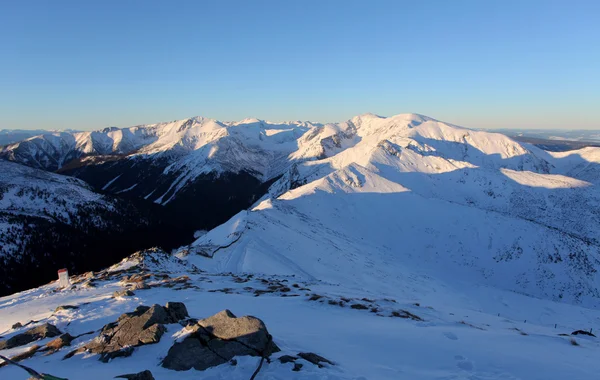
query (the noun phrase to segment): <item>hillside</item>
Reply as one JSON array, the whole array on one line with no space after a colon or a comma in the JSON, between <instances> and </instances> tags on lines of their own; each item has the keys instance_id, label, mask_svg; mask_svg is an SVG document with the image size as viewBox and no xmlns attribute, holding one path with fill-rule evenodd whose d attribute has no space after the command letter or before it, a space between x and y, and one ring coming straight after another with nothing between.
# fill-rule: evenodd
<instances>
[{"instance_id":1,"label":"hillside","mask_svg":"<svg viewBox=\"0 0 600 380\"><path fill-rule=\"evenodd\" d=\"M330 157L297 165L271 188L270 194L248 211L240 213L226 224L201 237L186 250L211 257L206 263L220 271L281 273L348 284L358 288L371 285L381 293L397 288L428 290L430 281L442 280L458 287L482 284L548 299L591 305L598 305L600 280L596 274L600 264L598 192L595 184L557 173L572 174L573 164L560 155L552 156L532 146L522 145L502 135L466 130L417 115L401 115L388 119L369 115L351 121L357 127L352 146Z\"/></svg>"},{"instance_id":2,"label":"hillside","mask_svg":"<svg viewBox=\"0 0 600 380\"><path fill-rule=\"evenodd\" d=\"M125 256L134 250L160 244L167 246L169 239L176 235L168 224L161 222L161 211L140 203L134 203L94 192L90 186L81 180L44 171L5 161L0 159L0 279L0 295L40 285L56 277L56 270L65 267L75 272L101 268Z\"/></svg>"}]
</instances>

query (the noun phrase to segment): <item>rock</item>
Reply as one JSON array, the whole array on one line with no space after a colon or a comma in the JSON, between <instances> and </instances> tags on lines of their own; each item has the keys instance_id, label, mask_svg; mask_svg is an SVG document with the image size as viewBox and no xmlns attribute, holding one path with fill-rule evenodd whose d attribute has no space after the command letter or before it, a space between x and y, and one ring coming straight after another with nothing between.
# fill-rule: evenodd
<instances>
[{"instance_id":1,"label":"rock","mask_svg":"<svg viewBox=\"0 0 600 380\"><path fill-rule=\"evenodd\" d=\"M298 359L296 358L298 357L288 355L284 355L278 358L278 360L283 364L291 362L293 362Z\"/></svg>"},{"instance_id":2,"label":"rock","mask_svg":"<svg viewBox=\"0 0 600 380\"><path fill-rule=\"evenodd\" d=\"M292 371L296 371L296 372L300 371L303 366L303 364L299 363L294 363L294 367L293 367Z\"/></svg>"},{"instance_id":3,"label":"rock","mask_svg":"<svg viewBox=\"0 0 600 380\"><path fill-rule=\"evenodd\" d=\"M40 346L36 345L34 345L31 347L26 351L22 353L15 355L10 358L10 360L14 362L18 362L29 358L35 355L35 353L39 350ZM8 365L8 361L2 361L4 362L0 363L0 368L6 365Z\"/></svg>"},{"instance_id":4,"label":"rock","mask_svg":"<svg viewBox=\"0 0 600 380\"><path fill-rule=\"evenodd\" d=\"M61 335L57 338L47 343L45 347L44 351L48 351L47 355L54 353L62 348L66 346L70 346L71 343L75 338L68 333L66 333Z\"/></svg>"},{"instance_id":5,"label":"rock","mask_svg":"<svg viewBox=\"0 0 600 380\"><path fill-rule=\"evenodd\" d=\"M168 302L165 307L167 310L169 314L174 321L179 321L189 317L189 315L186 307L183 303L179 302Z\"/></svg>"},{"instance_id":6,"label":"rock","mask_svg":"<svg viewBox=\"0 0 600 380\"><path fill-rule=\"evenodd\" d=\"M70 305L61 305L56 308L55 311L56 312L63 310L69 310L76 309L80 308L78 306Z\"/></svg>"},{"instance_id":7,"label":"rock","mask_svg":"<svg viewBox=\"0 0 600 380\"><path fill-rule=\"evenodd\" d=\"M424 320L420 317L406 310L399 310L395 311L392 311L391 316L393 317L397 317L401 318L410 319L417 321L422 321Z\"/></svg>"},{"instance_id":8,"label":"rock","mask_svg":"<svg viewBox=\"0 0 600 380\"><path fill-rule=\"evenodd\" d=\"M334 365L334 363L323 357L314 353L299 353L298 356L299 356L303 359L308 361L315 365L316 365L320 368L324 366L320 363L326 363L332 365Z\"/></svg>"},{"instance_id":9,"label":"rock","mask_svg":"<svg viewBox=\"0 0 600 380\"><path fill-rule=\"evenodd\" d=\"M181 276L171 279L171 282L178 283L182 283L187 282L191 279L186 275L182 275L184 276Z\"/></svg>"},{"instance_id":10,"label":"rock","mask_svg":"<svg viewBox=\"0 0 600 380\"><path fill-rule=\"evenodd\" d=\"M145 371L137 373L138 374L128 374L116 376L115 378L122 378L130 380L155 380L155 379L152 374L149 370L145 370Z\"/></svg>"},{"instance_id":11,"label":"rock","mask_svg":"<svg viewBox=\"0 0 600 380\"><path fill-rule=\"evenodd\" d=\"M247 316L238 318L228 310L224 310L206 319L199 320L196 325L185 328L192 331L189 336L182 341L174 344L163 361L163 367L175 370L188 370L192 368L202 370L229 362L233 357L246 355L267 357L280 350L273 342L263 322L258 318Z\"/></svg>"},{"instance_id":12,"label":"rock","mask_svg":"<svg viewBox=\"0 0 600 380\"><path fill-rule=\"evenodd\" d=\"M596 337L593 333L587 331L581 330L577 330L573 332L572 331L571 335L585 335L589 336Z\"/></svg>"},{"instance_id":13,"label":"rock","mask_svg":"<svg viewBox=\"0 0 600 380\"><path fill-rule=\"evenodd\" d=\"M132 355L134 350L134 347L125 347L127 348L118 349L113 351L102 353L99 360L104 363L108 363L110 361L115 358L122 357L128 357Z\"/></svg>"},{"instance_id":14,"label":"rock","mask_svg":"<svg viewBox=\"0 0 600 380\"><path fill-rule=\"evenodd\" d=\"M124 290L115 291L113 294L113 298L123 297L130 296L134 296L135 294L135 293L128 289L122 289Z\"/></svg>"},{"instance_id":15,"label":"rock","mask_svg":"<svg viewBox=\"0 0 600 380\"><path fill-rule=\"evenodd\" d=\"M135 291L136 290L143 290L150 289L150 288L143 280L141 281L140 281L132 283L130 289Z\"/></svg>"},{"instance_id":16,"label":"rock","mask_svg":"<svg viewBox=\"0 0 600 380\"><path fill-rule=\"evenodd\" d=\"M132 312L121 315L116 322L109 323L103 327L98 336L93 341L78 349L66 355L65 359L71 357L75 354L81 352L87 352L100 354L100 361L107 362L117 357L125 357L130 356L133 352L135 347L148 344L158 343L163 335L166 331L164 324L175 323L179 321L171 314L181 314L181 311L185 309L185 305L176 303L171 303L171 310L159 305L147 306L139 306Z\"/></svg>"},{"instance_id":17,"label":"rock","mask_svg":"<svg viewBox=\"0 0 600 380\"><path fill-rule=\"evenodd\" d=\"M39 326L32 328L28 330L23 333L16 335L6 340L0 341L0 350L13 348L14 347L22 346L37 340L49 337L53 337L57 336L61 334L60 330L53 325L46 323Z\"/></svg>"},{"instance_id":18,"label":"rock","mask_svg":"<svg viewBox=\"0 0 600 380\"><path fill-rule=\"evenodd\" d=\"M16 323L12 325L12 329L17 329L23 327L23 325L19 322Z\"/></svg>"}]
</instances>

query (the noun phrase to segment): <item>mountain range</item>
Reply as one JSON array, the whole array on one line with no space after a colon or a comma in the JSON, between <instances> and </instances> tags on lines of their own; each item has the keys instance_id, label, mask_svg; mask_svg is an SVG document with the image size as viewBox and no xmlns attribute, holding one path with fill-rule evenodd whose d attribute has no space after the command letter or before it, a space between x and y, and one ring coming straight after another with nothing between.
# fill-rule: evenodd
<instances>
[{"instance_id":1,"label":"mountain range","mask_svg":"<svg viewBox=\"0 0 600 380\"><path fill-rule=\"evenodd\" d=\"M122 129L112 128L91 132L43 134L0 148L0 158L87 181L94 191L128 202L159 205L170 225L179 225L182 237L170 244L182 246L181 252L198 252L226 271L265 270L321 278L320 265L328 271L340 264L339 275L347 280L393 278L399 281L413 272L429 278L456 277L456 273L465 273L461 278L545 298L594 303L599 297L597 272L600 261L598 195L600 149L591 147L567 152L549 152L500 134L466 129L417 114L400 114L389 118L366 113L341 123L326 124L306 122L275 123L254 119L228 123L201 117ZM190 245L194 230L208 230L216 228ZM384 286L399 286L386 280Z\"/></svg>"},{"instance_id":2,"label":"mountain range","mask_svg":"<svg viewBox=\"0 0 600 380\"><path fill-rule=\"evenodd\" d=\"M252 119L226 123L200 117L173 122L91 132L57 132L31 137L0 149L0 353L38 371L65 378L99 380L128 373L165 380L260 378L285 379L552 379L592 379L598 376L600 344L595 336L600 307L600 147L552 151L496 133L471 130L416 114L400 114L389 118L366 113L341 123L327 124L300 122L274 123ZM174 353L193 342L199 322L224 318L229 322L260 319L257 325L269 329L268 341L281 349L266 361L243 349L230 361L220 357L206 369L203 361L239 342L215 339ZM52 327L65 335L30 341L26 334ZM0 377L20 378L23 369L0 362ZM69 269L71 286L57 287L56 269ZM175 371L172 364L190 361L187 371ZM235 334L235 323L215 333ZM113 349L110 359L100 349Z\"/></svg>"}]
</instances>

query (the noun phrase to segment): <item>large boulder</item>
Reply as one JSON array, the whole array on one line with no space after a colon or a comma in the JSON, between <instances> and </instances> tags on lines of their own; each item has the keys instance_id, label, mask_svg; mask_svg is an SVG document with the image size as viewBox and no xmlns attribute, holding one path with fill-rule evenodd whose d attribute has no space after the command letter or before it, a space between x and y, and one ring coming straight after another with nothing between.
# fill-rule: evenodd
<instances>
[{"instance_id":1,"label":"large boulder","mask_svg":"<svg viewBox=\"0 0 600 380\"><path fill-rule=\"evenodd\" d=\"M47 323L29 329L23 333L14 336L6 340L0 341L0 350L21 346L25 345L37 340L49 337L54 337L58 336L62 334L60 330L53 325Z\"/></svg>"},{"instance_id":2,"label":"large boulder","mask_svg":"<svg viewBox=\"0 0 600 380\"><path fill-rule=\"evenodd\" d=\"M177 370L188 370L192 368L202 370L229 362L236 356L241 356L245 355L267 357L273 353L279 351L265 325L260 319L251 316L237 317L229 310L224 310L208 318L186 326L189 334L183 341L175 343L170 349L162 364L166 368Z\"/></svg>"},{"instance_id":3,"label":"large boulder","mask_svg":"<svg viewBox=\"0 0 600 380\"><path fill-rule=\"evenodd\" d=\"M159 305L147 306L139 306L132 312L121 315L116 322L110 323L104 326L97 338L79 349L68 354L65 358L71 357L75 354L81 352L86 352L100 354L100 361L107 362L116 357L126 357L132 355L134 347L149 344L158 343L163 335L166 331L164 324L176 323L187 316L187 311L184 304L170 302L166 305L169 307L163 307Z\"/></svg>"}]
</instances>

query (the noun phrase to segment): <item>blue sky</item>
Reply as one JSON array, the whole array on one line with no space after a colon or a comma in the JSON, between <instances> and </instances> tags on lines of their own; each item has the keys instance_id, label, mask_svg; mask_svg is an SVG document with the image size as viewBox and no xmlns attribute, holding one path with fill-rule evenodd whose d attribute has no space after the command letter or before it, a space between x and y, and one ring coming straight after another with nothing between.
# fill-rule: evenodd
<instances>
[{"instance_id":1,"label":"blue sky","mask_svg":"<svg viewBox=\"0 0 600 380\"><path fill-rule=\"evenodd\" d=\"M386 115L413 112L473 128L600 128L600 1L446 1L330 1L124 1L33 1L4 1L0 8L0 128L62 128L95 129L111 125L122 127L200 115L223 120L235 120L251 117L273 120L343 121L366 111Z\"/></svg>"}]
</instances>

